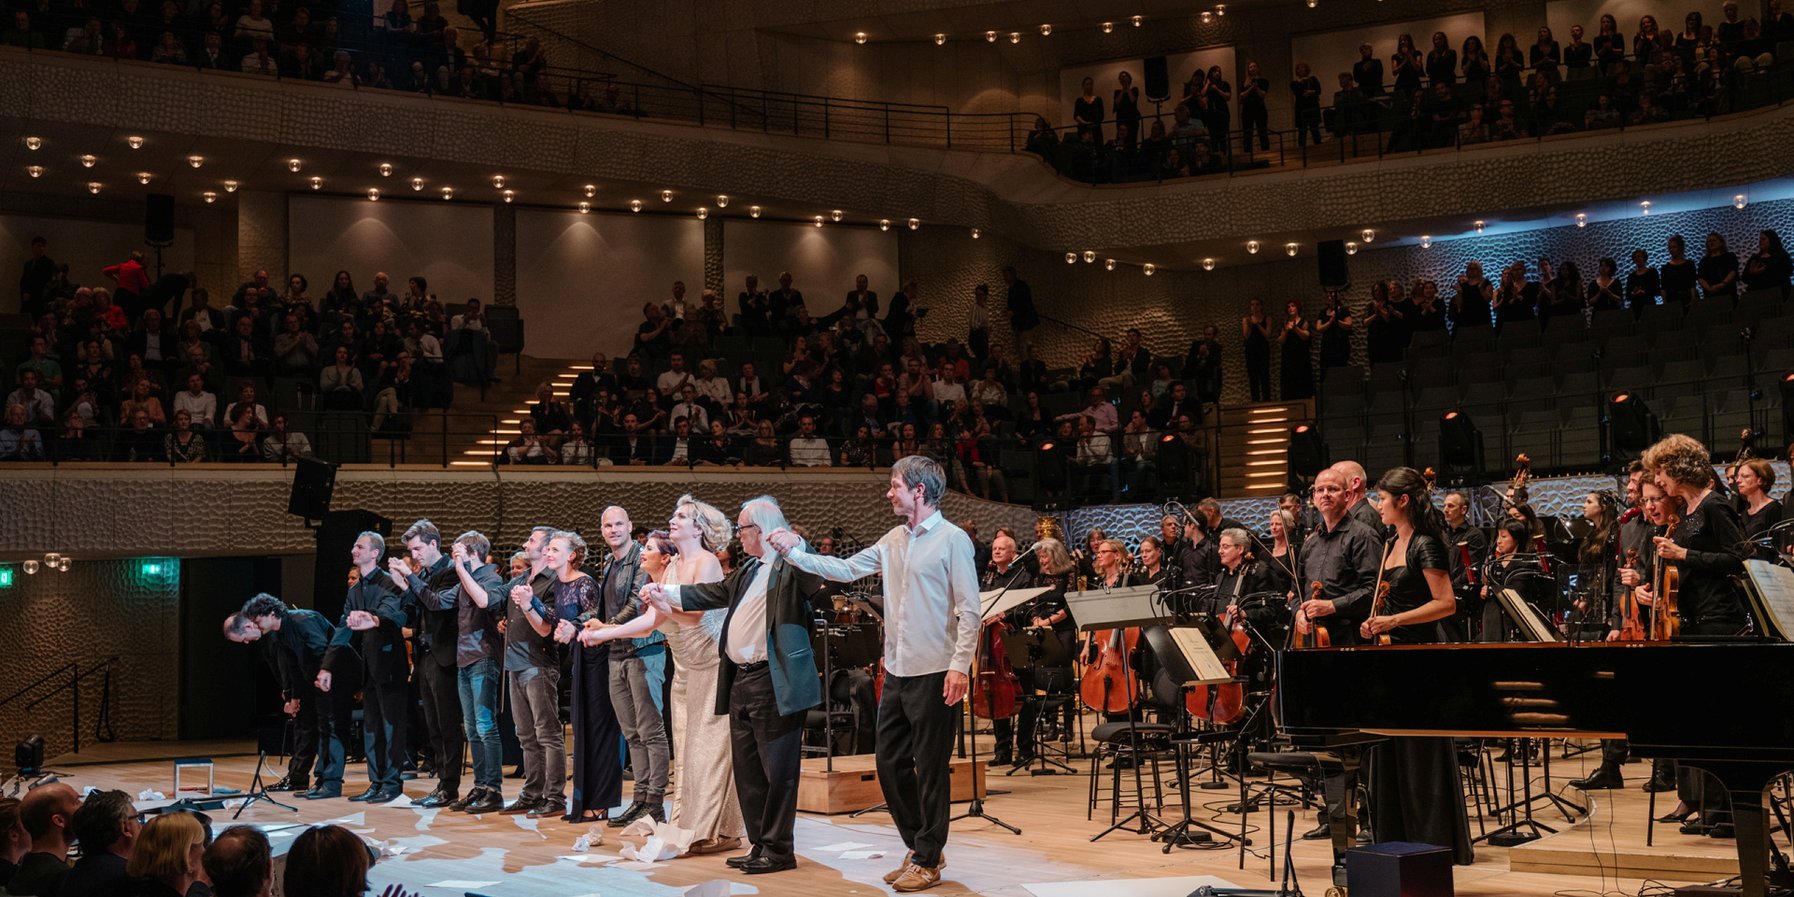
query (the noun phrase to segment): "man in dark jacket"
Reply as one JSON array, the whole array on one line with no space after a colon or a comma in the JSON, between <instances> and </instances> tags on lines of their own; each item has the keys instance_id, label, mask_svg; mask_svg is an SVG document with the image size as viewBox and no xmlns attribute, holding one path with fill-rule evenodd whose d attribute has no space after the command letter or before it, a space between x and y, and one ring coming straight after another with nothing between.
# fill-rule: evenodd
<instances>
[{"instance_id":1,"label":"man in dark jacket","mask_svg":"<svg viewBox=\"0 0 1794 897\"><path fill-rule=\"evenodd\" d=\"M737 532L749 559L720 583L667 587L649 583L642 594L665 615L675 606L685 610L729 609L720 641L721 664L715 713L730 715L736 788L753 850L726 862L750 875L795 869L793 836L803 723L808 710L822 702L820 680L811 646L813 619L810 601L822 588L821 579L787 564L763 540L763 534L789 527L777 502L767 495L744 502L738 516Z\"/></svg>"},{"instance_id":2,"label":"man in dark jacket","mask_svg":"<svg viewBox=\"0 0 1794 897\"><path fill-rule=\"evenodd\" d=\"M460 799L459 782L465 743L457 681L458 617L453 604L444 605L440 594L460 585L459 577L440 548L440 531L429 519L419 519L403 534L408 555L422 567L416 574L402 557L391 557L387 564L418 638L416 671L423 711L429 757L438 777L438 787L416 805L423 807L440 807Z\"/></svg>"},{"instance_id":3,"label":"man in dark jacket","mask_svg":"<svg viewBox=\"0 0 1794 897\"><path fill-rule=\"evenodd\" d=\"M320 690L329 693L336 675L362 674L364 719L364 738L369 788L350 800L387 804L401 795L400 767L407 753L407 684L410 670L401 632L407 622L398 597L378 565L386 550L383 536L370 530L359 535L351 551L351 559L359 573L358 581L348 589L342 616L316 682Z\"/></svg>"},{"instance_id":4,"label":"man in dark jacket","mask_svg":"<svg viewBox=\"0 0 1794 897\"><path fill-rule=\"evenodd\" d=\"M326 618L314 611L289 607L273 596L263 592L249 599L238 612L225 620L225 636L232 641L245 645L267 637L264 656L274 671L282 689L283 711L296 720L295 739L286 777L268 790L291 790L308 799L340 797L344 760L343 738L351 728L353 688L345 690L336 698L316 692L315 683L335 631Z\"/></svg>"}]
</instances>

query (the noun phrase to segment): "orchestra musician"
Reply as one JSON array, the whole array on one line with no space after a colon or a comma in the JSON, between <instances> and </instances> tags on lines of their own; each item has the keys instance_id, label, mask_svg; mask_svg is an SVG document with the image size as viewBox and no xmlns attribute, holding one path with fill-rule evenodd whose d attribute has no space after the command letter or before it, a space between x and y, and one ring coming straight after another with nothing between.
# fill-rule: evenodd
<instances>
[{"instance_id":1,"label":"orchestra musician","mask_svg":"<svg viewBox=\"0 0 1794 897\"><path fill-rule=\"evenodd\" d=\"M1601 490L1586 494L1582 514L1591 528L1579 541L1576 553L1576 561L1582 568L1588 597L1579 602L1577 609L1580 617L1599 619L1596 614L1604 614L1606 609L1587 606L1597 595L1602 601L1611 597L1612 584L1616 582L1618 519L1618 499L1611 491Z\"/></svg>"},{"instance_id":2,"label":"orchestra musician","mask_svg":"<svg viewBox=\"0 0 1794 897\"><path fill-rule=\"evenodd\" d=\"M1380 568L1381 582L1388 587L1381 604L1359 626L1359 635L1369 642L1387 634L1392 644L1422 644L1442 641L1442 622L1457 610L1451 583L1446 548L1434 516L1427 484L1420 473L1406 466L1388 469L1378 481L1380 521L1395 533ZM1371 817L1377 842L1410 841L1450 847L1455 864L1468 865L1473 862L1467 815L1459 783L1455 744L1450 737L1396 737L1371 749Z\"/></svg>"},{"instance_id":3,"label":"orchestra musician","mask_svg":"<svg viewBox=\"0 0 1794 897\"><path fill-rule=\"evenodd\" d=\"M1210 585L1215 582L1219 572L1219 561L1215 543L1205 524L1198 518L1192 517L1185 523L1183 540L1174 561L1181 575L1180 587L1187 589Z\"/></svg>"},{"instance_id":4,"label":"orchestra musician","mask_svg":"<svg viewBox=\"0 0 1794 897\"><path fill-rule=\"evenodd\" d=\"M1280 507L1272 511L1267 522L1267 530L1272 540L1266 561L1267 589L1293 599L1299 562L1297 535L1298 526L1296 517L1289 511Z\"/></svg>"},{"instance_id":5,"label":"orchestra musician","mask_svg":"<svg viewBox=\"0 0 1794 897\"><path fill-rule=\"evenodd\" d=\"M1344 481L1347 494L1348 513L1355 519L1381 534L1382 526L1377 511L1369 502L1367 496L1368 478L1363 466L1356 461L1344 460L1333 464L1331 469L1338 473Z\"/></svg>"},{"instance_id":6,"label":"orchestra musician","mask_svg":"<svg viewBox=\"0 0 1794 897\"><path fill-rule=\"evenodd\" d=\"M1014 670L1024 699L1019 714L1021 749L1013 752L1015 726L1010 719L993 719L992 726L997 746L992 761L994 765L1023 765L1033 759L1034 732L1039 712L1039 702L1033 699L1038 689L1058 694L1067 691L1071 680L1069 668L1043 668L1028 666ZM1048 586L1050 591L1007 612L1003 620L1011 632L1029 629L1051 630L1060 641L1067 657L1071 656L1076 631L1065 604L1063 587ZM980 583L985 590L1026 588L1045 574L1031 574L1017 556L1014 538L1000 529L991 544L991 561ZM1062 544L1056 540L1044 540L1031 549L1030 554L1057 555L1043 560L1042 564L1064 571L1071 566ZM1062 577L1049 577L1050 582L1060 582Z\"/></svg>"},{"instance_id":7,"label":"orchestra musician","mask_svg":"<svg viewBox=\"0 0 1794 897\"><path fill-rule=\"evenodd\" d=\"M1480 641L1489 643L1513 641L1512 624L1497 597L1503 590L1512 588L1525 597L1532 595L1541 574L1536 558L1521 552L1522 547L1531 544L1531 534L1524 522L1513 519L1503 521L1497 529L1493 553L1485 564L1480 595L1482 603L1480 615Z\"/></svg>"},{"instance_id":8,"label":"orchestra musician","mask_svg":"<svg viewBox=\"0 0 1794 897\"><path fill-rule=\"evenodd\" d=\"M1471 614L1479 596L1480 571L1488 553L1488 541L1482 529L1469 523L1470 502L1466 493L1453 491L1446 494L1442 502L1443 534L1454 593L1458 596L1460 615L1459 629L1463 633L1468 635L1472 623Z\"/></svg>"},{"instance_id":9,"label":"orchestra musician","mask_svg":"<svg viewBox=\"0 0 1794 897\"><path fill-rule=\"evenodd\" d=\"M1641 483L1643 471L1641 462L1633 461L1628 467L1625 494L1627 509L1619 514L1613 527L1614 533L1609 561L1615 565L1608 596L1610 600L1608 619L1610 628L1606 637L1608 641L1621 641L1630 589L1625 584L1625 569L1634 566L1634 576L1648 554L1646 546L1654 532L1642 508ZM1622 768L1629 758L1629 742L1625 739L1602 739L1602 761L1590 775L1571 781L1572 786L1583 791L1624 787ZM1634 559L1628 566L1628 553ZM1654 769L1662 765L1654 762ZM1645 790L1652 790L1648 782Z\"/></svg>"},{"instance_id":10,"label":"orchestra musician","mask_svg":"<svg viewBox=\"0 0 1794 897\"><path fill-rule=\"evenodd\" d=\"M1655 537L1664 532L1671 517L1680 515L1681 507L1677 498L1666 495L1660 486L1645 473L1641 462L1635 462L1638 486L1640 516L1630 523L1631 531L1622 528L1623 539L1638 539L1638 559L1636 563L1622 566L1618 575L1622 586L1632 590L1633 598L1641 608L1640 613L1647 614L1653 602L1652 578L1656 565ZM1655 759L1652 766L1652 776L1642 788L1648 792L1665 792L1678 789L1675 761ZM1682 819L1688 814L1687 808L1681 807L1665 819Z\"/></svg>"},{"instance_id":11,"label":"orchestra musician","mask_svg":"<svg viewBox=\"0 0 1794 897\"><path fill-rule=\"evenodd\" d=\"M1744 461L1739 465L1737 477L1737 497L1741 502L1740 513L1744 538L1753 543L1785 518L1782 504L1772 499L1769 493L1775 483L1775 470L1766 459L1752 458ZM1773 561L1773 554L1753 547L1753 553Z\"/></svg>"}]
</instances>

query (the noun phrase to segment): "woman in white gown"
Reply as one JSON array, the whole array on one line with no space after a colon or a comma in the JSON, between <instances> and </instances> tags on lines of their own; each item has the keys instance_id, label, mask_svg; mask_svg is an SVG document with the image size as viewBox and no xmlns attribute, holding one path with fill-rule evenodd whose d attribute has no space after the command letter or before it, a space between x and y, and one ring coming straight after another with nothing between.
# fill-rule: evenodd
<instances>
[{"instance_id":1,"label":"woman in white gown","mask_svg":"<svg viewBox=\"0 0 1794 897\"><path fill-rule=\"evenodd\" d=\"M669 701L675 745L673 774L674 800L669 822L694 833L689 852L699 854L732 851L741 847L744 825L732 777L729 717L713 713L720 665L719 641L727 611L674 612L668 620L649 606L634 620L616 627L588 626L580 641L590 644L609 639L637 637L657 627L667 634L676 667ZM732 531L727 514L686 494L678 501L667 532L650 534L643 550L644 567L653 570L649 555L674 549L659 580L664 586L719 582L725 577L715 553L728 544Z\"/></svg>"}]
</instances>

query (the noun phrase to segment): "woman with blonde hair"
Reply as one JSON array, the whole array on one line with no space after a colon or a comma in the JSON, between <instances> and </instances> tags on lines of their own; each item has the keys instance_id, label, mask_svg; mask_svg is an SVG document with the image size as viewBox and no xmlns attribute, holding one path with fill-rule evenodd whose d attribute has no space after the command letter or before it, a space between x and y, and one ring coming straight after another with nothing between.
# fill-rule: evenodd
<instances>
[{"instance_id":1,"label":"woman with blonde hair","mask_svg":"<svg viewBox=\"0 0 1794 897\"><path fill-rule=\"evenodd\" d=\"M127 874L139 882L134 894L144 897L184 897L192 886L203 874L201 860L205 846L205 830L197 817L189 812L159 814L143 827L137 838L126 868Z\"/></svg>"},{"instance_id":2,"label":"woman with blonde hair","mask_svg":"<svg viewBox=\"0 0 1794 897\"><path fill-rule=\"evenodd\" d=\"M720 670L720 641L728 610L674 611L667 617L649 605L637 619L611 628L589 624L581 644L595 644L610 639L640 636L657 628L667 633L675 665L669 704L675 740L673 778L676 788L670 822L693 833L689 849L693 855L732 851L741 845L745 826L732 779L732 755L729 718L712 712ZM688 494L678 500L665 536L670 546L652 534L643 551L644 565L652 574L659 560L650 557L673 549L655 580L666 586L720 582L725 577L716 553L728 545L732 534L728 515Z\"/></svg>"}]
</instances>

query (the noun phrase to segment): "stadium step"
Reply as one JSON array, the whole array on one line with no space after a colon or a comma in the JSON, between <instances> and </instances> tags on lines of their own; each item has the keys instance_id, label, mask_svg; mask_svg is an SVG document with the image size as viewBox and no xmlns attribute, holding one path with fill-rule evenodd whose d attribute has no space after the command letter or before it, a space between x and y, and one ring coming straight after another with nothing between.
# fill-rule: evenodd
<instances>
[{"instance_id":1,"label":"stadium step","mask_svg":"<svg viewBox=\"0 0 1794 897\"><path fill-rule=\"evenodd\" d=\"M1274 497L1285 491L1288 481L1290 436L1291 428L1308 422L1312 416L1312 402L1303 401L1254 404L1224 407L1219 412L1218 445L1223 446L1219 460L1217 495L1225 498Z\"/></svg>"}]
</instances>

